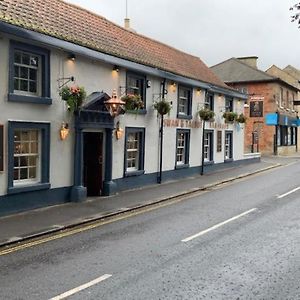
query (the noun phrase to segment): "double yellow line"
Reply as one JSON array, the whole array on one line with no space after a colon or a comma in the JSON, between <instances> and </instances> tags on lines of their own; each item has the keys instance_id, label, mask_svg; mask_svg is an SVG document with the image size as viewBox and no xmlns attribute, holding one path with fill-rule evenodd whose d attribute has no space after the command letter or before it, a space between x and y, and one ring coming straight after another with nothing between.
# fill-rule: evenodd
<instances>
[{"instance_id":1,"label":"double yellow line","mask_svg":"<svg viewBox=\"0 0 300 300\"><path fill-rule=\"evenodd\" d=\"M76 234L102 226L108 224L125 219L151 211L166 206L179 202L185 199L191 198L196 196L196 193L192 193L192 194L175 198L154 204L150 206L146 207L136 208L135 210L128 212L120 212L120 214L104 219L85 225L78 225L78 227L71 229L62 229L62 232L54 234L38 239L33 240L14 246L8 248L0 249L0 256L8 255L8 254L25 249L43 244L48 242L56 240ZM203 191L200 192L203 193Z\"/></svg>"}]
</instances>

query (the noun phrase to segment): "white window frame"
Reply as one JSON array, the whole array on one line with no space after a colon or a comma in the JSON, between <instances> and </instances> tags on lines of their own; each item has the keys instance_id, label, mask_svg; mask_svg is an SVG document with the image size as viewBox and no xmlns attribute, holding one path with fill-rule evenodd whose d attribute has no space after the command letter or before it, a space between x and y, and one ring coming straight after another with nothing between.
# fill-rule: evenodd
<instances>
[{"instance_id":1,"label":"white window frame","mask_svg":"<svg viewBox=\"0 0 300 300\"><path fill-rule=\"evenodd\" d=\"M140 168L139 164L140 160L140 149L141 145L140 136L140 132L136 131L138 132L132 132L128 133L126 144L126 149L127 153L126 158L126 172L130 172L139 170ZM135 144L136 142L137 146L138 147L133 148L130 148L130 143ZM132 166L128 167L128 165L132 165L131 162L132 162L134 161L135 166L131 167ZM130 140L130 136L134 136L133 139L134 140ZM133 158L131 154L133 154L136 153L136 154Z\"/></svg>"},{"instance_id":2,"label":"white window frame","mask_svg":"<svg viewBox=\"0 0 300 300\"><path fill-rule=\"evenodd\" d=\"M41 130L39 129L35 129L17 128L19 129L15 129L14 134L16 137L16 131L20 132L21 139L16 141L14 141L14 149L15 149L17 143L20 144L20 149L22 148L22 142L24 143L23 144L28 143L29 152L21 153L16 154L14 150L14 160L17 158L18 160L22 158L22 157L28 159L31 157L35 157L36 159L36 164L31 166L36 168L36 177L34 178L29 178L29 169L30 165L26 165L22 166L21 167L20 162L16 168L14 164L14 173L16 169L17 169L19 173L18 179L13 178L13 182L14 186L30 184L32 184L40 182L41 178L41 143ZM26 131L29 132L37 132L37 140L34 140L29 137L28 141L22 139L22 135L21 133ZM21 169L27 169L27 178L25 179L20 179L20 175ZM37 143L37 153L33 153L31 152L31 148L33 143ZM25 148L24 145L23 148Z\"/></svg>"},{"instance_id":3,"label":"white window frame","mask_svg":"<svg viewBox=\"0 0 300 300\"><path fill-rule=\"evenodd\" d=\"M20 85L21 80L26 80L28 83L28 89L29 90L25 91L19 89L15 89L15 87L13 83L14 88L13 92L16 94L21 95L37 96L41 96L42 84L41 80L42 76L42 59L40 55L32 53L27 51L19 50L15 49L13 56L14 73L13 80L18 79L19 81L19 87ZM37 73L36 78L36 92L30 92L29 89L30 82L34 82L34 80L30 80L30 78L29 73L27 79L21 77L17 77L15 73L15 67L22 68L26 68L28 73L30 72L30 69L36 70ZM28 65L21 62L20 63L15 61L15 55L16 53L20 53L21 57L24 55L28 55L30 59L34 57L38 59L37 68L33 65Z\"/></svg>"},{"instance_id":4,"label":"white window frame","mask_svg":"<svg viewBox=\"0 0 300 300\"><path fill-rule=\"evenodd\" d=\"M232 159L231 155L232 151L232 139L233 137L231 132L225 132L225 145L224 150L225 160L227 160Z\"/></svg>"}]
</instances>

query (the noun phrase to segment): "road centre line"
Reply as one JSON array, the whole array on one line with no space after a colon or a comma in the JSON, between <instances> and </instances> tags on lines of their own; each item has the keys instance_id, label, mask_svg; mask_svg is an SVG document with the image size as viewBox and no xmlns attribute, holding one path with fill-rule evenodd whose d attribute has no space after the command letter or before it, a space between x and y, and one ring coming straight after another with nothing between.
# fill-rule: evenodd
<instances>
[{"instance_id":1,"label":"road centre line","mask_svg":"<svg viewBox=\"0 0 300 300\"><path fill-rule=\"evenodd\" d=\"M238 219L255 211L258 208L253 208L251 209L231 218L227 220L217 224L211 227L196 234L186 238L180 241L183 242L188 242L207 233L216 229L233 221Z\"/></svg>"},{"instance_id":2,"label":"road centre line","mask_svg":"<svg viewBox=\"0 0 300 300\"><path fill-rule=\"evenodd\" d=\"M298 187L294 189L281 195L278 195L277 198L280 199L286 196L288 196L288 195L293 193L299 190L300 188L300 187Z\"/></svg>"},{"instance_id":3,"label":"road centre line","mask_svg":"<svg viewBox=\"0 0 300 300\"><path fill-rule=\"evenodd\" d=\"M93 280L80 286L79 286L64 293L54 297L48 300L60 300L64 299L81 291L99 283L111 277L113 275L109 274L106 274Z\"/></svg>"}]
</instances>

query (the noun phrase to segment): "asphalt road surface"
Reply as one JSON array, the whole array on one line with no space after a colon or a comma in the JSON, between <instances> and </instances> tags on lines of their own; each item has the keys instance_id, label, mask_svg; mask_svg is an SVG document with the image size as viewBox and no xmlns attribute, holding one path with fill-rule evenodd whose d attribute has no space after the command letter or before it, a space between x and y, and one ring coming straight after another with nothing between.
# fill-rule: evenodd
<instances>
[{"instance_id":1,"label":"asphalt road surface","mask_svg":"<svg viewBox=\"0 0 300 300\"><path fill-rule=\"evenodd\" d=\"M88 230L24 249L0 256L0 299L101 299L142 299L281 299L300 299L300 162L222 186L181 201Z\"/></svg>"}]
</instances>

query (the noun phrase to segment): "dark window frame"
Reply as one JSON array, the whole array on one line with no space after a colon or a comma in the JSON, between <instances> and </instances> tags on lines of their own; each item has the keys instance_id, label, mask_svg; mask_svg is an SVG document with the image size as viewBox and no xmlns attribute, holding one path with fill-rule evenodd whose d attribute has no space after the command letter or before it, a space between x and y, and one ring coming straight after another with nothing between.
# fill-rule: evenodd
<instances>
[{"instance_id":1,"label":"dark window frame","mask_svg":"<svg viewBox=\"0 0 300 300\"><path fill-rule=\"evenodd\" d=\"M49 105L52 104L52 100L50 96L50 51L46 49L31 45L15 41L10 41L9 64L9 86L8 101L26 103L45 104ZM15 51L21 51L26 52L37 55L41 57L41 83L40 81L41 95L39 96L20 94L14 93L14 55Z\"/></svg>"},{"instance_id":2,"label":"dark window frame","mask_svg":"<svg viewBox=\"0 0 300 300\"><path fill-rule=\"evenodd\" d=\"M204 130L204 135L209 134L210 134L210 143L209 148L210 160L208 161L204 161L205 166L206 165L215 163L214 162L214 130L209 129L205 129L207 130ZM204 156L204 153L203 154Z\"/></svg>"},{"instance_id":3,"label":"dark window frame","mask_svg":"<svg viewBox=\"0 0 300 300\"><path fill-rule=\"evenodd\" d=\"M180 119L192 119L192 104L193 90L192 88L187 86L180 85L178 86L177 103L177 118ZM180 91L183 90L187 91L189 95L188 94L187 107L187 113L185 114L181 112L179 112L179 105Z\"/></svg>"},{"instance_id":4,"label":"dark window frame","mask_svg":"<svg viewBox=\"0 0 300 300\"><path fill-rule=\"evenodd\" d=\"M225 99L225 111L228 112L233 112L234 107L233 104L233 98L231 97L226 96Z\"/></svg>"},{"instance_id":5,"label":"dark window frame","mask_svg":"<svg viewBox=\"0 0 300 300\"><path fill-rule=\"evenodd\" d=\"M50 123L29 122L9 121L8 124L8 194L13 194L31 191L46 189L50 188L49 178L50 168ZM14 131L17 129L37 129L41 131L41 149L40 168L41 166L40 175L40 182L36 183L20 185L15 186L14 183Z\"/></svg>"},{"instance_id":6,"label":"dark window frame","mask_svg":"<svg viewBox=\"0 0 300 300\"><path fill-rule=\"evenodd\" d=\"M190 148L190 129L176 129L176 140L175 159L175 169L177 169L188 168L189 166ZM177 159L178 140L179 133L180 134L184 134L185 136L185 151L184 164L178 164Z\"/></svg>"},{"instance_id":7,"label":"dark window frame","mask_svg":"<svg viewBox=\"0 0 300 300\"><path fill-rule=\"evenodd\" d=\"M126 74L126 91L125 89L126 94L129 93L131 93L132 87L129 87L129 82L130 78L132 78L139 81L139 85L141 85L137 88L139 89L139 93L138 94L140 95L144 105L144 108L137 111L138 114L145 114L147 113L146 106L146 91L147 83L146 76L142 74L129 71L127 71Z\"/></svg>"},{"instance_id":8,"label":"dark window frame","mask_svg":"<svg viewBox=\"0 0 300 300\"><path fill-rule=\"evenodd\" d=\"M225 131L224 148L224 161L232 161L233 159L233 131ZM226 145L225 147L226 143L226 136L229 135L230 135L230 145L229 154L229 158L227 158L225 157Z\"/></svg>"},{"instance_id":9,"label":"dark window frame","mask_svg":"<svg viewBox=\"0 0 300 300\"><path fill-rule=\"evenodd\" d=\"M214 111L214 93L210 92L206 92L204 104L204 108L206 108L212 111Z\"/></svg>"},{"instance_id":10,"label":"dark window frame","mask_svg":"<svg viewBox=\"0 0 300 300\"><path fill-rule=\"evenodd\" d=\"M144 167L145 157L145 128L141 127L126 127L125 129L125 133L124 154L124 169L123 176L126 177L137 176L141 175L145 173ZM140 142L139 145L139 158L138 162L139 166L138 165L138 170L132 171L127 171L127 145L128 135L131 133L139 133Z\"/></svg>"},{"instance_id":11,"label":"dark window frame","mask_svg":"<svg viewBox=\"0 0 300 300\"><path fill-rule=\"evenodd\" d=\"M222 152L222 134L223 136L222 132L223 134L222 130L218 130L217 133L217 152Z\"/></svg>"},{"instance_id":12,"label":"dark window frame","mask_svg":"<svg viewBox=\"0 0 300 300\"><path fill-rule=\"evenodd\" d=\"M2 124L0 124L0 172L4 171L4 125Z\"/></svg>"}]
</instances>

